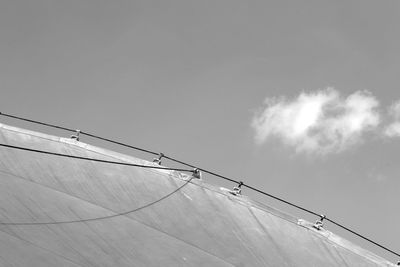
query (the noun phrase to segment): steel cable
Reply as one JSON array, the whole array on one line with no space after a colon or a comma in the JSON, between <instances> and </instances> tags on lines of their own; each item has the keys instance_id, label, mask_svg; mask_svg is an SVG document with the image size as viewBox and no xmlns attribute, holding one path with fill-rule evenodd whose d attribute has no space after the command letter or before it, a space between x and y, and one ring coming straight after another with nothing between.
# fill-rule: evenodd
<instances>
[{"instance_id":1,"label":"steel cable","mask_svg":"<svg viewBox=\"0 0 400 267\"><path fill-rule=\"evenodd\" d=\"M38 153L51 155L70 158L78 159L83 160L98 162L110 164L129 166L143 168L156 169L167 170L185 172L189 172L193 173L195 171L191 170L178 168L171 168L159 166L146 165L129 163L126 162L112 161L86 157L70 155L47 151L40 150L23 147L11 145L3 144L0 143L0 146L15 149Z\"/></svg>"},{"instance_id":2,"label":"steel cable","mask_svg":"<svg viewBox=\"0 0 400 267\"><path fill-rule=\"evenodd\" d=\"M378 243L356 232L333 220L328 218L325 218L325 219L338 227L343 229L373 244L399 257L400 257L400 254Z\"/></svg>"},{"instance_id":3,"label":"steel cable","mask_svg":"<svg viewBox=\"0 0 400 267\"><path fill-rule=\"evenodd\" d=\"M55 125L42 122L25 118L20 117L13 115L8 114L0 112L0 115L7 117L16 119L28 122L45 126L49 127L63 130L68 131L75 132L76 130L60 126Z\"/></svg>"}]
</instances>

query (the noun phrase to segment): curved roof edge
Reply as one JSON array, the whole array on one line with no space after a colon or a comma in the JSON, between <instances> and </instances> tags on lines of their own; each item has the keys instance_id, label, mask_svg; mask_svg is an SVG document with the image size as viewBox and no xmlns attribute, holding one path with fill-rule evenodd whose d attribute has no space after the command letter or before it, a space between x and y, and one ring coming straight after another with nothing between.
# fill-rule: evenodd
<instances>
[{"instance_id":1,"label":"curved roof edge","mask_svg":"<svg viewBox=\"0 0 400 267\"><path fill-rule=\"evenodd\" d=\"M210 184L201 179L190 180L191 184L201 187L209 191L226 196L232 201L251 208L258 209L278 217L299 227L306 228L311 234L328 241L335 246L339 246L351 252L378 264L384 264L387 266L396 266L396 265L373 253L356 245L349 241L323 228L318 230L313 227L314 224L305 220L297 218L267 205L253 200L245 196L236 196L229 193L227 189ZM149 165L155 164L155 163L103 148L102 148L69 138L61 137L24 129L0 123L0 128L5 130L28 135L44 139L51 141L63 143L72 146L79 147L92 152L110 157L129 163L138 163ZM154 172L172 175L176 178L182 179L182 175L187 178L189 175L183 174L179 174L175 171L153 170Z\"/></svg>"}]
</instances>

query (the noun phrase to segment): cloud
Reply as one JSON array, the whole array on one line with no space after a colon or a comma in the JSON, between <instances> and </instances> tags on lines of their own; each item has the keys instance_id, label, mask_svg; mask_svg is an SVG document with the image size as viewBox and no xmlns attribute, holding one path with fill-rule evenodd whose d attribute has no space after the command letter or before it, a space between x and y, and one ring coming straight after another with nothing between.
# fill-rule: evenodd
<instances>
[{"instance_id":1,"label":"cloud","mask_svg":"<svg viewBox=\"0 0 400 267\"><path fill-rule=\"evenodd\" d=\"M400 101L398 101L389 107L388 112L390 118L391 116L392 121L389 125L385 127L384 132L383 132L385 136L390 137L400 137Z\"/></svg>"},{"instance_id":2,"label":"cloud","mask_svg":"<svg viewBox=\"0 0 400 267\"><path fill-rule=\"evenodd\" d=\"M355 144L362 142L364 134L377 128L380 122L380 116L377 110L379 102L372 94L367 91L358 91L350 95L346 98L341 97L340 93L336 90L332 88L308 93L303 92L296 98L292 100L288 100L284 97L278 98L267 98L264 105L258 113L254 116L251 124L255 132L255 138L257 143L261 144L271 137L277 138L289 147L294 147L297 152L324 154L340 152L349 148Z\"/></svg>"}]
</instances>

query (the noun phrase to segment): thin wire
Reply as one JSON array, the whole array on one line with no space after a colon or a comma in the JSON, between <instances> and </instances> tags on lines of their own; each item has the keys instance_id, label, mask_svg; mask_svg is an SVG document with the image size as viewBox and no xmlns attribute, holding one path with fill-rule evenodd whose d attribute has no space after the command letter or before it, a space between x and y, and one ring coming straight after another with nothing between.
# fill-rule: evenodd
<instances>
[{"instance_id":1,"label":"thin wire","mask_svg":"<svg viewBox=\"0 0 400 267\"><path fill-rule=\"evenodd\" d=\"M181 161L171 157L164 155L164 158L168 159L174 162L179 163L183 165L197 169L199 169L198 170L223 179L234 183L239 183L239 181L232 179L222 175L218 174L214 172L209 171L205 169L201 168L198 167Z\"/></svg>"},{"instance_id":2,"label":"thin wire","mask_svg":"<svg viewBox=\"0 0 400 267\"><path fill-rule=\"evenodd\" d=\"M370 239L340 224L335 221L328 218L326 218L324 219L339 227L361 238L383 249L387 251L392 253L397 256L400 257L400 254L395 252L392 250Z\"/></svg>"},{"instance_id":3,"label":"thin wire","mask_svg":"<svg viewBox=\"0 0 400 267\"><path fill-rule=\"evenodd\" d=\"M68 131L72 132L76 132L76 130L56 125L30 119L20 117L13 115L0 112L0 115L7 117L16 119L28 122L45 126L49 127ZM94 138L112 143L123 146L140 151L148 153L155 155L158 155L158 153L153 151L148 150L133 146L116 141L98 136L81 130L80 134L88 136Z\"/></svg>"},{"instance_id":4,"label":"thin wire","mask_svg":"<svg viewBox=\"0 0 400 267\"><path fill-rule=\"evenodd\" d=\"M322 216L315 212L300 206L278 197L274 196L263 191L243 183L242 185L252 190L282 202L286 204L316 216ZM168 156L163 155L163 157L177 163L200 170L201 171L228 181L235 183L240 183L240 181L232 179L216 173L195 166ZM92 134L81 131L81 134L119 145L141 151L155 155L159 155L159 153L144 149L136 147L120 142L105 138ZM355 235L372 243L385 250L394 254L395 255L400 257L400 254L393 251L350 229L330 219L325 217L326 220L345 230L346 230ZM0 115L25 121L42 125L55 128L69 131L76 132L76 130L71 129L38 121L28 119L0 112ZM172 170L185 171L189 171L187 170L174 169ZM165 168L159 167L163 169L169 169ZM121 164L120 162L115 164ZM142 165L137 167L143 167ZM194 171L190 170L192 172Z\"/></svg>"},{"instance_id":5,"label":"thin wire","mask_svg":"<svg viewBox=\"0 0 400 267\"><path fill-rule=\"evenodd\" d=\"M24 147L10 145L4 144L0 144L0 146L15 149L38 153L51 155L70 158L78 159L83 160L98 162L110 164L129 166L144 168L157 169L176 171L185 172L192 172L193 174L193 170L184 169L176 168L170 168L158 166L146 165L137 164L122 162L112 161L99 159L84 157L65 154L58 153L47 151L32 149Z\"/></svg>"},{"instance_id":6,"label":"thin wire","mask_svg":"<svg viewBox=\"0 0 400 267\"><path fill-rule=\"evenodd\" d=\"M291 206L306 212L316 216L320 216L321 215L317 213L308 209L304 208L300 206L290 202L283 199L267 193L265 192L248 185L243 183L243 186L248 188L261 194L265 195L269 197L277 200Z\"/></svg>"},{"instance_id":7,"label":"thin wire","mask_svg":"<svg viewBox=\"0 0 400 267\"><path fill-rule=\"evenodd\" d=\"M92 218L75 220L64 221L42 222L11 222L7 223L3 222L0 222L0 225L13 226L21 226L44 225L53 225L66 224L79 223L109 219L113 218L127 215L138 211L149 207L164 200L182 189L187 185L190 183L193 178L192 176L190 179L185 182L185 183L168 194L158 199L143 206L125 212L119 213L112 215Z\"/></svg>"},{"instance_id":8,"label":"thin wire","mask_svg":"<svg viewBox=\"0 0 400 267\"><path fill-rule=\"evenodd\" d=\"M246 187L252 190L267 196L299 209L316 216L320 216L321 215L317 213L297 205L281 198L272 195L253 187L242 182L242 186ZM164 158L166 158L175 162L185 165L189 167L196 168L199 170L209 174L220 178L234 183L240 183L240 181L232 179L214 172L209 171L184 162L178 160L170 157L168 156L164 156Z\"/></svg>"},{"instance_id":9,"label":"thin wire","mask_svg":"<svg viewBox=\"0 0 400 267\"><path fill-rule=\"evenodd\" d=\"M76 130L60 126L55 125L42 122L25 118L20 117L4 113L0 112L0 115L7 117L8 117L24 121L28 122L45 126L53 128L55 128L68 131L75 132Z\"/></svg>"},{"instance_id":10,"label":"thin wire","mask_svg":"<svg viewBox=\"0 0 400 267\"><path fill-rule=\"evenodd\" d=\"M123 146L140 151L155 155L158 155L159 153L148 150L133 146L116 141L109 139L105 138L92 134L83 131L79 132L83 135L85 135L94 138L109 142L115 144Z\"/></svg>"}]
</instances>

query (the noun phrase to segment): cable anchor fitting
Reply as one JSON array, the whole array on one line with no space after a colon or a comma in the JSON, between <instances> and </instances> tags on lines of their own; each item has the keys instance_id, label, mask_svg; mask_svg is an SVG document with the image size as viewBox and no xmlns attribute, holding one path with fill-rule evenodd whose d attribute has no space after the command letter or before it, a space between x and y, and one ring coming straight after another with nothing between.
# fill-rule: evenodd
<instances>
[{"instance_id":1,"label":"cable anchor fitting","mask_svg":"<svg viewBox=\"0 0 400 267\"><path fill-rule=\"evenodd\" d=\"M314 225L313 226L315 229L320 230L322 229L324 225L323 220L327 218L326 217L325 215L320 215L320 219L316 221Z\"/></svg>"},{"instance_id":2,"label":"cable anchor fitting","mask_svg":"<svg viewBox=\"0 0 400 267\"><path fill-rule=\"evenodd\" d=\"M195 168L193 171L193 177L199 179L201 179L202 175L201 171L199 170L201 169Z\"/></svg>"},{"instance_id":3,"label":"cable anchor fitting","mask_svg":"<svg viewBox=\"0 0 400 267\"><path fill-rule=\"evenodd\" d=\"M158 158L154 158L153 161L153 162L159 164L157 165L161 165L161 160L164 156L164 154L160 152Z\"/></svg>"},{"instance_id":4,"label":"cable anchor fitting","mask_svg":"<svg viewBox=\"0 0 400 267\"><path fill-rule=\"evenodd\" d=\"M80 136L79 136L81 132L81 130L76 130L76 134L75 135L71 135L70 138L75 140L78 141L79 141Z\"/></svg>"},{"instance_id":5,"label":"cable anchor fitting","mask_svg":"<svg viewBox=\"0 0 400 267\"><path fill-rule=\"evenodd\" d=\"M234 190L228 191L232 194L236 196L237 195L241 195L242 189L241 187L245 184L241 181L240 181L237 186L236 186L232 189Z\"/></svg>"}]
</instances>

